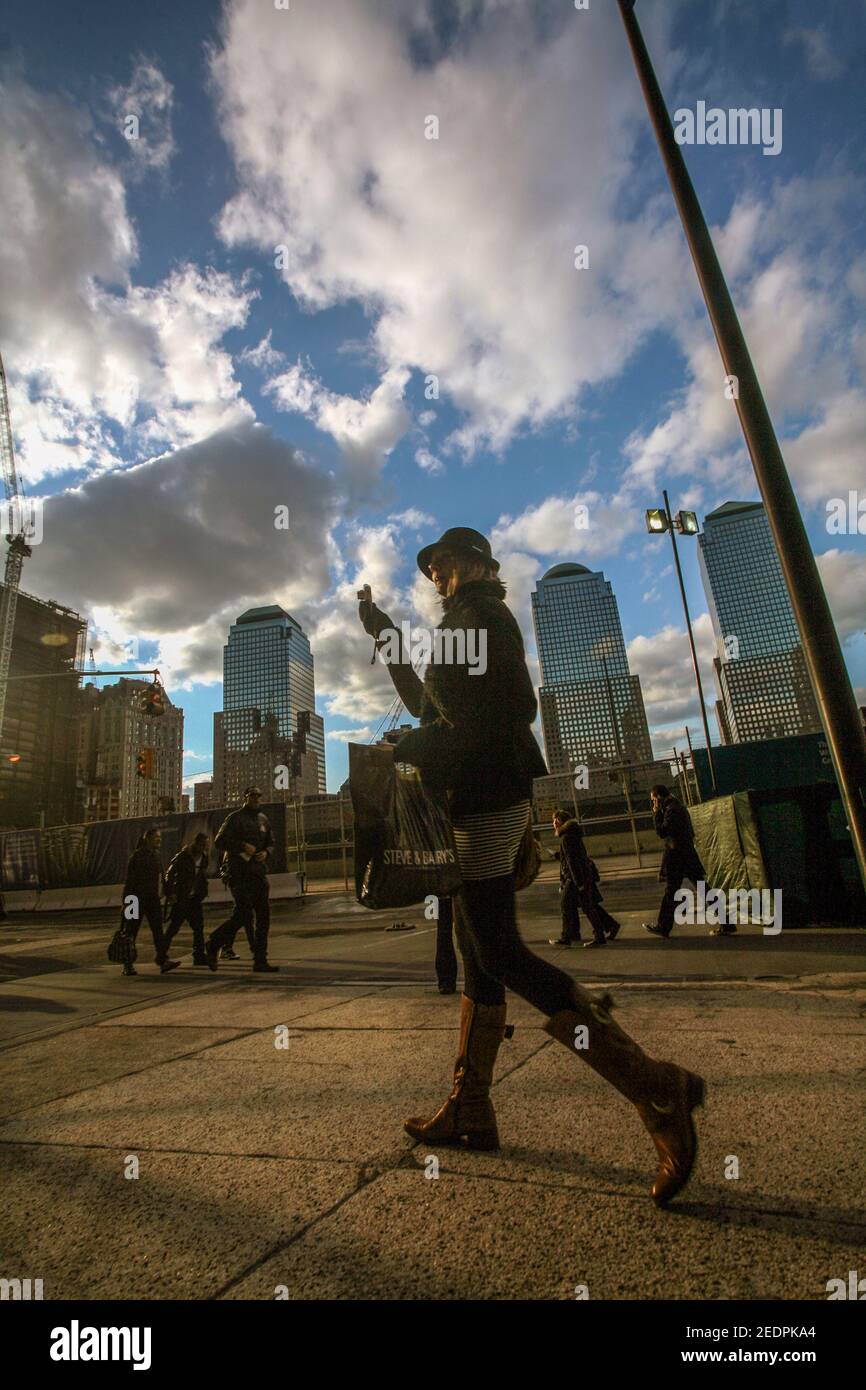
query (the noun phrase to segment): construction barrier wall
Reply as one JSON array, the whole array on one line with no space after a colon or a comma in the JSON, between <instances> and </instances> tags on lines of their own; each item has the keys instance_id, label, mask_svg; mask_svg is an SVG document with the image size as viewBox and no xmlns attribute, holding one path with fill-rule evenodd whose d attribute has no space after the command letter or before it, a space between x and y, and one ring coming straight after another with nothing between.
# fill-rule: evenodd
<instances>
[{"instance_id":1,"label":"construction barrier wall","mask_svg":"<svg viewBox=\"0 0 866 1390\"><path fill-rule=\"evenodd\" d=\"M185 842L189 843L199 831L213 838L230 810L220 809L147 818L129 818L88 824L4 832L0 837L0 887L5 894L38 892L41 896L59 890L96 890L124 882L128 861L146 829L157 827L162 833L161 858L165 867ZM286 873L286 805L278 803L261 807L270 821L275 846L269 863L272 874ZM221 886L215 854L209 865L209 876ZM80 905L96 906L100 895L95 891L92 900Z\"/></svg>"}]
</instances>

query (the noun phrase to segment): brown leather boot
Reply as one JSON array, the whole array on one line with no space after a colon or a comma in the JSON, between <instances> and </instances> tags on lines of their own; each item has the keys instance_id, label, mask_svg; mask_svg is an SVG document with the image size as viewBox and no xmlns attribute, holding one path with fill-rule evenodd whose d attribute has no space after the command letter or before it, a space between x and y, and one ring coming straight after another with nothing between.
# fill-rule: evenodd
<instances>
[{"instance_id":1,"label":"brown leather boot","mask_svg":"<svg viewBox=\"0 0 866 1390\"><path fill-rule=\"evenodd\" d=\"M445 1102L428 1121L415 1116L405 1122L404 1129L415 1139L432 1145L451 1144L479 1150L492 1150L500 1147L494 1109L489 1095L497 1054L507 1030L505 1025L506 1007L478 1004L463 995L461 1007L460 1037L452 1090Z\"/></svg>"},{"instance_id":2,"label":"brown leather boot","mask_svg":"<svg viewBox=\"0 0 866 1390\"><path fill-rule=\"evenodd\" d=\"M545 1031L576 1054L633 1103L652 1138L659 1156L659 1166L650 1194L657 1206L666 1206L689 1181L697 1150L697 1138L692 1118L692 1110L703 1103L705 1086L702 1078L672 1063L653 1059L611 1018L612 1000L608 994L594 998L579 986L575 986L575 1009L559 1011L545 1024ZM586 1028L586 1035L576 1036L577 1028Z\"/></svg>"}]
</instances>

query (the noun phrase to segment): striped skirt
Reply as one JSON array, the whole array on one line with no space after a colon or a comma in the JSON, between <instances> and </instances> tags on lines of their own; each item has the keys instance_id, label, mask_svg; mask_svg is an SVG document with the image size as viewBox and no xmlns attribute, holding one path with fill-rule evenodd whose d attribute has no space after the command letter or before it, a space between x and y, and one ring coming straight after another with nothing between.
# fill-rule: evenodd
<instances>
[{"instance_id":1,"label":"striped skirt","mask_svg":"<svg viewBox=\"0 0 866 1390\"><path fill-rule=\"evenodd\" d=\"M531 810L529 800L524 800L502 810L455 817L452 822L457 857L463 878L472 881L504 876L512 872L519 847L530 818Z\"/></svg>"}]
</instances>

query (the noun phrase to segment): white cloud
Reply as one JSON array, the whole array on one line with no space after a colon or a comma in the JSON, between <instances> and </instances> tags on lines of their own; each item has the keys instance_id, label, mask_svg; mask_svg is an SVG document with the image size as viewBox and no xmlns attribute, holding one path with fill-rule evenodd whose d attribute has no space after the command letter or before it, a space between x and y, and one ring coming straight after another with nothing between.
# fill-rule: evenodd
<instances>
[{"instance_id":1,"label":"white cloud","mask_svg":"<svg viewBox=\"0 0 866 1390\"><path fill-rule=\"evenodd\" d=\"M365 495L380 473L385 459L409 427L411 418L402 397L409 376L405 370L388 370L368 398L360 400L328 390L298 363L267 383L263 390L273 396L277 408L298 412L312 420L318 428L332 436L340 449L351 489L361 496Z\"/></svg>"},{"instance_id":2,"label":"white cloud","mask_svg":"<svg viewBox=\"0 0 866 1390\"><path fill-rule=\"evenodd\" d=\"M319 600L329 590L329 532L335 517L331 481L302 464L294 450L262 427L243 424L139 466L95 476L79 488L48 499L45 505L45 538L27 565L25 587L45 598L61 593L65 602L88 615L96 611L116 643L129 638L158 644L158 655L146 663L160 667L166 686L221 680L223 647L228 626L244 608L277 601L293 612ZM289 505L292 530L279 532L274 525L274 506ZM111 610L104 608L106 594L111 596Z\"/></svg>"},{"instance_id":3,"label":"white cloud","mask_svg":"<svg viewBox=\"0 0 866 1390\"><path fill-rule=\"evenodd\" d=\"M855 329L859 278L839 274L850 255L845 239L844 183L836 177L813 180L796 179L773 187L762 202L749 195L735 203L724 226L714 232L721 261L734 286L739 315L793 481L806 503L820 501L856 485L862 473L861 441L866 413L866 341L859 361ZM676 331L687 362L685 386L649 430L635 429L625 445L630 463L622 486L625 494L657 486L657 478L700 473L710 498L754 488L754 478L733 401L726 396L724 368L704 314L689 322L681 321ZM797 253L790 248L791 226L798 231ZM839 342L850 344L851 351L839 352Z\"/></svg>"},{"instance_id":4,"label":"white cloud","mask_svg":"<svg viewBox=\"0 0 866 1390\"><path fill-rule=\"evenodd\" d=\"M334 730L328 731L327 739L346 744L351 743L369 743L373 738L374 731L370 727L365 726L361 728Z\"/></svg>"},{"instance_id":5,"label":"white cloud","mask_svg":"<svg viewBox=\"0 0 866 1390\"><path fill-rule=\"evenodd\" d=\"M101 155L85 116L66 101L13 80L0 90L0 180L6 217L17 233L0 239L0 292L4 321L3 354L10 385L10 406L22 471L29 485L68 469L107 468L165 447L175 446L251 416L250 408L241 400L230 357L219 345L224 333L244 324L253 294L247 286L212 270L182 264L154 286L137 286L132 278L138 247L120 177Z\"/></svg>"},{"instance_id":6,"label":"white cloud","mask_svg":"<svg viewBox=\"0 0 866 1390\"><path fill-rule=\"evenodd\" d=\"M417 530L423 527L435 527L435 519L431 516L414 507L410 507L399 513L392 513L388 519L409 529Z\"/></svg>"},{"instance_id":7,"label":"white cloud","mask_svg":"<svg viewBox=\"0 0 866 1390\"><path fill-rule=\"evenodd\" d=\"M407 558L403 522L395 518L379 525L367 526L356 523L347 525L341 538L342 553L334 566L337 582L321 598L296 607L296 614L308 632L315 655L317 692L323 692L327 714L334 717L375 723L386 713L396 697L385 666L379 661L370 661L374 651L372 638L364 632L359 619L357 593L364 583L369 583L375 603L397 623L405 618L413 622L428 620L414 601L414 589L403 589L396 579Z\"/></svg>"},{"instance_id":8,"label":"white cloud","mask_svg":"<svg viewBox=\"0 0 866 1390\"><path fill-rule=\"evenodd\" d=\"M285 364L285 356L271 345L272 330L269 330L256 346L243 349L239 356L240 361L252 366L262 372L272 372Z\"/></svg>"},{"instance_id":9,"label":"white cloud","mask_svg":"<svg viewBox=\"0 0 866 1390\"><path fill-rule=\"evenodd\" d=\"M697 721L701 715L687 635L684 628L667 625L650 636L638 636L627 644L627 654L631 671L640 677L648 721L652 728L684 727L687 721ZM704 695L710 718L716 696L712 662L717 652L709 613L703 613L693 620L693 630L700 668Z\"/></svg>"},{"instance_id":10,"label":"white cloud","mask_svg":"<svg viewBox=\"0 0 866 1390\"><path fill-rule=\"evenodd\" d=\"M153 62L139 58L129 84L113 88L108 97L121 133L127 144L134 163L140 171L148 167L165 174L175 151L175 144L172 131L172 117L174 94L172 85ZM133 124L129 117L136 117Z\"/></svg>"},{"instance_id":11,"label":"white cloud","mask_svg":"<svg viewBox=\"0 0 866 1390\"><path fill-rule=\"evenodd\" d=\"M807 501L819 504L826 519L826 503L833 498L847 498L849 489L861 488L866 469L864 442L866 438L866 392L854 389L834 395L822 407L817 422L804 428L797 437L784 442L783 451L790 471L797 481L798 491Z\"/></svg>"},{"instance_id":12,"label":"white cloud","mask_svg":"<svg viewBox=\"0 0 866 1390\"><path fill-rule=\"evenodd\" d=\"M436 456L426 447L421 447L416 451L415 460L419 467L426 472L433 474L442 474L445 470L445 466L441 459Z\"/></svg>"},{"instance_id":13,"label":"white cloud","mask_svg":"<svg viewBox=\"0 0 866 1390\"><path fill-rule=\"evenodd\" d=\"M614 7L599 7L588 43L584 17L565 10L542 31L528 5L481 3L462 9L448 50L416 65L410 41L430 19L425 7L392 0L339 0L293 9L290 42L284 42L285 16L252 0L236 0L227 11L223 47L212 58L222 122L239 173L240 189L223 210L219 230L229 246L254 245L271 258L277 246L287 247L286 284L305 308L318 310L356 299L372 319L372 339L388 389L386 445L367 454L365 466L380 464L409 421L398 411L395 387L412 372L437 374L441 390L465 415L450 444L469 453L485 446L500 451L523 425L537 426L573 411L585 386L613 379L650 330L680 311L685 253L667 200L648 205L633 223L620 222L619 195L633 175L636 141L646 122ZM294 377L281 391L282 404L305 411L338 440L351 406ZM591 270L574 269L574 246L590 246ZM439 140L425 140L425 117L439 116ZM665 16L651 21L654 44L664 46Z\"/></svg>"},{"instance_id":14,"label":"white cloud","mask_svg":"<svg viewBox=\"0 0 866 1390\"><path fill-rule=\"evenodd\" d=\"M595 491L579 491L573 494L549 497L534 505L530 504L517 517L501 516L494 527L491 538L494 551L523 550L546 556L560 556L580 563L615 553L628 535L643 528L643 514L636 505L621 497L607 497Z\"/></svg>"},{"instance_id":15,"label":"white cloud","mask_svg":"<svg viewBox=\"0 0 866 1390\"><path fill-rule=\"evenodd\" d=\"M839 75L844 67L843 60L832 50L826 30L818 28L809 28L805 26L790 26L782 33L783 42L790 45L802 45L809 74L819 80L828 80Z\"/></svg>"},{"instance_id":16,"label":"white cloud","mask_svg":"<svg viewBox=\"0 0 866 1390\"><path fill-rule=\"evenodd\" d=\"M841 642L848 642L852 637L860 637L866 628L866 555L861 551L831 549L815 556L821 578Z\"/></svg>"}]
</instances>

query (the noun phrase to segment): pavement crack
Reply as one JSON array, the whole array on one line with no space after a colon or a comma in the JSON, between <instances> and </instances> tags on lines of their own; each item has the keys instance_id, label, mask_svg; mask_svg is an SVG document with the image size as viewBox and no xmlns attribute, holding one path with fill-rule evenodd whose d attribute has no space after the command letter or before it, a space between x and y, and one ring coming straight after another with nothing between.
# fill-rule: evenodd
<instances>
[{"instance_id":1,"label":"pavement crack","mask_svg":"<svg viewBox=\"0 0 866 1390\"><path fill-rule=\"evenodd\" d=\"M279 1241L241 1269L218 1289L208 1297L210 1302L222 1299L234 1288L250 1277L270 1260L287 1250L315 1227L335 1214L367 1188L384 1176L386 1172L392 1171L391 1167L381 1170L375 1168L371 1171L369 1165L365 1165L358 1169L358 1181L356 1187L305 1223L287 1239Z\"/></svg>"}]
</instances>

